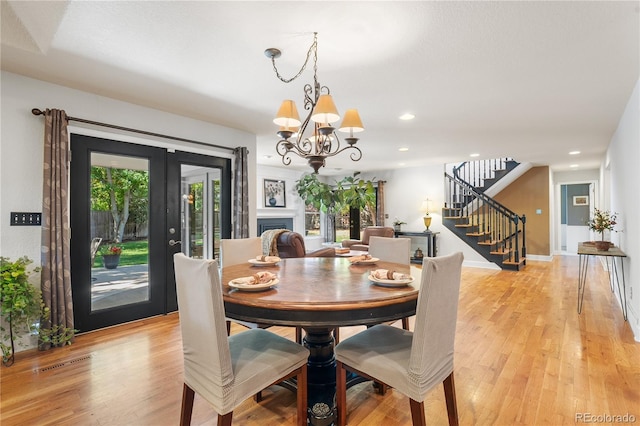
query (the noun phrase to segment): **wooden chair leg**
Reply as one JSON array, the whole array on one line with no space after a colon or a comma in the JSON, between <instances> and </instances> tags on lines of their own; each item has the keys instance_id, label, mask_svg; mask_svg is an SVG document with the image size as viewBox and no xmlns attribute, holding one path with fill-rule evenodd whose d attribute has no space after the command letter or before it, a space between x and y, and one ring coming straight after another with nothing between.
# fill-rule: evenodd
<instances>
[{"instance_id":1,"label":"wooden chair leg","mask_svg":"<svg viewBox=\"0 0 640 426\"><path fill-rule=\"evenodd\" d=\"M231 321L227 320L226 322L227 336L231 335L230 334L231 328Z\"/></svg>"},{"instance_id":2,"label":"wooden chair leg","mask_svg":"<svg viewBox=\"0 0 640 426\"><path fill-rule=\"evenodd\" d=\"M301 344L302 344L302 328L300 327L296 327L295 331L295 335L296 343Z\"/></svg>"},{"instance_id":3,"label":"wooden chair leg","mask_svg":"<svg viewBox=\"0 0 640 426\"><path fill-rule=\"evenodd\" d=\"M185 383L183 386L183 390L181 410L180 421L180 426L189 426L191 422L192 413L194 401L195 392Z\"/></svg>"},{"instance_id":4,"label":"wooden chair leg","mask_svg":"<svg viewBox=\"0 0 640 426\"><path fill-rule=\"evenodd\" d=\"M347 414L346 405L346 370L344 367L343 363L338 361L336 369L336 395L337 417L338 426L346 426L346 412Z\"/></svg>"},{"instance_id":5,"label":"wooden chair leg","mask_svg":"<svg viewBox=\"0 0 640 426\"><path fill-rule=\"evenodd\" d=\"M459 424L458 419L457 405L455 391L454 377L452 372L443 382L446 403L449 423L450 426L456 426Z\"/></svg>"},{"instance_id":6,"label":"wooden chair leg","mask_svg":"<svg viewBox=\"0 0 640 426\"><path fill-rule=\"evenodd\" d=\"M402 317L402 328L405 330L410 330L409 325L409 319L408 317L404 317L403 319Z\"/></svg>"},{"instance_id":7,"label":"wooden chair leg","mask_svg":"<svg viewBox=\"0 0 640 426\"><path fill-rule=\"evenodd\" d=\"M297 426L307 426L307 403L308 405L307 384L308 380L307 375L307 367L308 366L304 365L297 376Z\"/></svg>"},{"instance_id":8,"label":"wooden chair leg","mask_svg":"<svg viewBox=\"0 0 640 426\"><path fill-rule=\"evenodd\" d=\"M229 413L222 415L218 415L217 424L217 426L231 426L232 424L232 418L233 412L229 412Z\"/></svg>"},{"instance_id":9,"label":"wooden chair leg","mask_svg":"<svg viewBox=\"0 0 640 426\"><path fill-rule=\"evenodd\" d=\"M376 389L377 393L382 396L384 396L389 389L390 388L387 384L380 382L374 381L373 384L374 389Z\"/></svg>"},{"instance_id":10,"label":"wooden chair leg","mask_svg":"<svg viewBox=\"0 0 640 426\"><path fill-rule=\"evenodd\" d=\"M339 342L339 329L337 326L334 330L333 335L334 339L334 343L336 346Z\"/></svg>"},{"instance_id":11,"label":"wooden chair leg","mask_svg":"<svg viewBox=\"0 0 640 426\"><path fill-rule=\"evenodd\" d=\"M260 403L263 399L262 391L260 391L255 394L254 395L254 400L256 403Z\"/></svg>"},{"instance_id":12,"label":"wooden chair leg","mask_svg":"<svg viewBox=\"0 0 640 426\"><path fill-rule=\"evenodd\" d=\"M426 419L424 406L424 402L418 402L410 398L410 406L412 421L413 426L426 426Z\"/></svg>"}]
</instances>

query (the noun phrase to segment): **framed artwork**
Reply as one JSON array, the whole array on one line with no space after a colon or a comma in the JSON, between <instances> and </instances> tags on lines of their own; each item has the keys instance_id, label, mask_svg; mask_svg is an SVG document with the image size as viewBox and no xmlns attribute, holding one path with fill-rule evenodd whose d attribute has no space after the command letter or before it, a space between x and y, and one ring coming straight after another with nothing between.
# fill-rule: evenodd
<instances>
[{"instance_id":1,"label":"framed artwork","mask_svg":"<svg viewBox=\"0 0 640 426\"><path fill-rule=\"evenodd\" d=\"M264 199L264 207L286 207L285 188L285 181L276 180L264 179L263 189Z\"/></svg>"},{"instance_id":2,"label":"framed artwork","mask_svg":"<svg viewBox=\"0 0 640 426\"><path fill-rule=\"evenodd\" d=\"M573 205L576 206L588 206L589 204L589 196L587 195L583 195L579 196L573 196Z\"/></svg>"}]
</instances>

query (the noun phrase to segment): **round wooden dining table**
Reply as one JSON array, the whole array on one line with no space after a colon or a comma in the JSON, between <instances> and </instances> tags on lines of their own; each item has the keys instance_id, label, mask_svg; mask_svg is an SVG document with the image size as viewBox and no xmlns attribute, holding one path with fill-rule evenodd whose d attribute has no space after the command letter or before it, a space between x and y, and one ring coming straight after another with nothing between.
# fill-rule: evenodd
<instances>
[{"instance_id":1,"label":"round wooden dining table","mask_svg":"<svg viewBox=\"0 0 640 426\"><path fill-rule=\"evenodd\" d=\"M335 421L335 387L336 383L333 332L337 326L372 325L415 315L421 270L414 266L378 261L373 264L352 265L346 257L283 258L277 265L256 267L248 262L227 267L222 269L223 298L227 317L247 322L288 326L301 326L305 331L303 343L310 351L308 363L308 383L309 423L318 426L329 425ZM230 281L251 275L264 270L277 275L278 284L260 292L244 291L229 286ZM412 276L415 280L407 285L388 287L373 283L369 276L371 271L377 269L389 269Z\"/></svg>"}]
</instances>

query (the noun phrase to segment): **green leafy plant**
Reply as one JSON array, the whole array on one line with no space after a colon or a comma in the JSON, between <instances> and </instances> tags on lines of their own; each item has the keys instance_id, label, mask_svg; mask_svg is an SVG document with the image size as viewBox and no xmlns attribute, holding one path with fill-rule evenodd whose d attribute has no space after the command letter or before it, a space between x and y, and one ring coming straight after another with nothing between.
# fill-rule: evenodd
<instances>
[{"instance_id":1,"label":"green leafy plant","mask_svg":"<svg viewBox=\"0 0 640 426\"><path fill-rule=\"evenodd\" d=\"M0 257L1 277L0 290L1 310L0 315L3 321L0 329L2 336L0 347L2 351L3 364L7 366L12 365L15 359L15 343L22 335L36 331L36 326L44 310L40 290L29 282L29 273L39 271L39 267L30 271L26 268L33 262L25 256L13 261L4 257ZM8 331L4 326L8 326Z\"/></svg>"},{"instance_id":2,"label":"green leafy plant","mask_svg":"<svg viewBox=\"0 0 640 426\"><path fill-rule=\"evenodd\" d=\"M406 224L406 222L402 221L397 218L396 217L393 223L394 226L400 226L404 224Z\"/></svg>"},{"instance_id":3,"label":"green leafy plant","mask_svg":"<svg viewBox=\"0 0 640 426\"><path fill-rule=\"evenodd\" d=\"M38 267L29 270L28 266L34 261L25 256L13 261L5 257L0 257L0 317L2 321L0 328L1 335L0 348L2 352L2 361L4 366L12 366L15 360L15 347L20 338L26 334L38 334L40 343L49 343L55 346L70 344L77 330L57 325L50 328L40 327L41 321L47 321L50 317L50 310L43 304L41 290L29 282L30 273L41 271Z\"/></svg>"},{"instance_id":4,"label":"green leafy plant","mask_svg":"<svg viewBox=\"0 0 640 426\"><path fill-rule=\"evenodd\" d=\"M615 229L617 215L616 213L612 213L608 211L603 211L596 208L594 210L594 215L587 223L589 229L601 234L603 242L604 240L604 233L606 229L614 233Z\"/></svg>"},{"instance_id":5,"label":"green leafy plant","mask_svg":"<svg viewBox=\"0 0 640 426\"><path fill-rule=\"evenodd\" d=\"M296 182L295 189L300 197L304 200L305 204L325 213L331 219L331 224L327 236L328 240L335 241L335 215L339 213L343 213L347 212L349 208L368 209L374 210L376 198L374 185L372 181L359 178L359 171L350 176L344 177L340 181L336 181L333 186L319 180L317 174L308 174L303 176Z\"/></svg>"},{"instance_id":6,"label":"green leafy plant","mask_svg":"<svg viewBox=\"0 0 640 426\"><path fill-rule=\"evenodd\" d=\"M304 201L306 205L310 205L323 212L332 214L347 211L349 207L362 209L375 204L375 189L372 181L358 178L359 172L355 172L353 176L348 176L336 182L334 186L328 184L320 181L317 174L307 174L300 178L296 183L295 188L298 194Z\"/></svg>"}]
</instances>

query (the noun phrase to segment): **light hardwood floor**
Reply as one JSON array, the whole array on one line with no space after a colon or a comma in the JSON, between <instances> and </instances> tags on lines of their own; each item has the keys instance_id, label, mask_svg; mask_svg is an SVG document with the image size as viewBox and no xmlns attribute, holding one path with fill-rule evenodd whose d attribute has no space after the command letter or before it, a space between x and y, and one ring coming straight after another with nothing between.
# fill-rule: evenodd
<instances>
[{"instance_id":1,"label":"light hardwood floor","mask_svg":"<svg viewBox=\"0 0 640 426\"><path fill-rule=\"evenodd\" d=\"M455 357L455 379L460 422L464 425L505 425L574 424L580 412L595 415L632 415L640 423L640 343L634 342L629 324L623 321L621 311L610 290L607 278L597 262L591 262L582 315L576 313L578 257L557 257L552 263L529 261L524 271L516 272L463 268ZM177 425L182 387L182 361L180 335L177 313L77 336L74 345L47 352L29 351L19 353L13 367L1 369L1 425ZM370 383L363 383L347 391L349 425L411 425L409 401L393 389L384 396L375 394ZM266 400L259 404L247 399L234 413L234 425L295 425L295 396L278 386L265 391ZM448 423L441 384L429 393L426 404L427 421L435 426ZM215 424L216 415L204 400L196 396L193 425ZM271 329L293 339L293 329L275 327ZM360 329L341 329L341 339Z\"/></svg>"}]
</instances>

